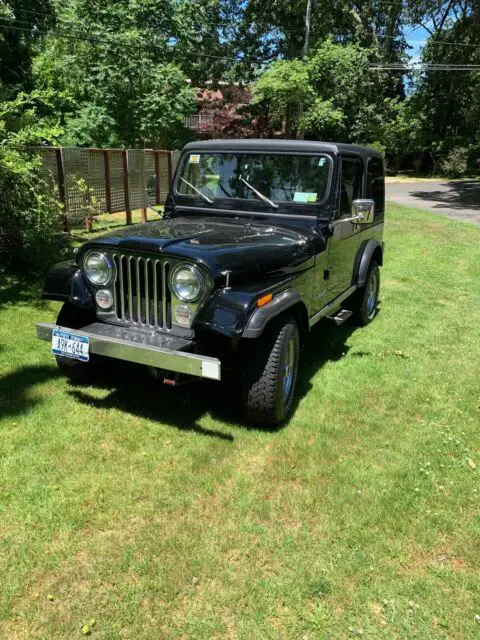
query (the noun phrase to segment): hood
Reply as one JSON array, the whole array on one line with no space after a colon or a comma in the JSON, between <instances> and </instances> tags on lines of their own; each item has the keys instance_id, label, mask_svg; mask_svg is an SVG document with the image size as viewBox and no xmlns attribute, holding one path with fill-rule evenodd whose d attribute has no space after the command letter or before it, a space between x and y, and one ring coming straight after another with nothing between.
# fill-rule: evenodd
<instances>
[{"instance_id":1,"label":"hood","mask_svg":"<svg viewBox=\"0 0 480 640\"><path fill-rule=\"evenodd\" d=\"M321 241L322 237L311 229L276 226L266 223L256 223L244 218L235 219L210 217L194 218L186 216L157 221L130 227L107 234L87 244L85 248L94 246L115 248L125 251L138 251L152 253L164 256L173 256L202 263L207 267L215 278L219 277L222 271L229 269L232 273L232 282L247 281L248 279L293 273L305 267L303 263L314 254L312 239Z\"/></svg>"}]
</instances>

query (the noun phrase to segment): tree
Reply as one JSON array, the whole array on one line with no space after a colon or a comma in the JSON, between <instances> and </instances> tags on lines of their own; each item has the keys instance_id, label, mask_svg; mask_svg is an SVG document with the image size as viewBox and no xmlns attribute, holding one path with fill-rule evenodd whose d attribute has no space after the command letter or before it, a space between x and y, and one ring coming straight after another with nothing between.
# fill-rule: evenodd
<instances>
[{"instance_id":1,"label":"tree","mask_svg":"<svg viewBox=\"0 0 480 640\"><path fill-rule=\"evenodd\" d=\"M0 4L0 81L3 93L12 97L16 91L29 90L33 89L32 79L30 74L33 51L40 40L42 31L53 23L53 15L50 8L50 0L31 0L27 3L22 0L3 0Z\"/></svg>"},{"instance_id":2,"label":"tree","mask_svg":"<svg viewBox=\"0 0 480 640\"><path fill-rule=\"evenodd\" d=\"M297 60L275 62L257 81L254 88L254 103L262 108L268 115L271 126L280 134L293 137L300 131L308 138L359 141L371 139L378 127L379 112L378 103L379 86L369 69L369 61L372 51L353 44L341 45L327 39L303 61ZM299 102L304 104L302 117L297 119ZM375 113L368 112L371 105L375 105Z\"/></svg>"},{"instance_id":3,"label":"tree","mask_svg":"<svg viewBox=\"0 0 480 640\"><path fill-rule=\"evenodd\" d=\"M279 60L274 63L258 80L254 87L254 93L253 104L261 107L266 112L271 128L280 130L281 135L295 137L300 122L295 119L299 102L307 102L315 99L315 95L310 84L310 79L308 69L305 63L299 60Z\"/></svg>"},{"instance_id":4,"label":"tree","mask_svg":"<svg viewBox=\"0 0 480 640\"><path fill-rule=\"evenodd\" d=\"M194 93L179 65L169 61L169 24L173 20L170 5L162 5L163 9L157 12L158 3L151 0L142 0L134 4L125 1L109 2L100 6L85 0L72 0L57 10L59 25L77 24L71 38L63 38L64 32L55 31L46 36L41 50L33 62L33 73L37 88L57 91L65 97L61 108L65 133L61 143L99 146L118 145L131 146L180 144L185 132L182 127L183 117L195 108Z\"/></svg>"},{"instance_id":5,"label":"tree","mask_svg":"<svg viewBox=\"0 0 480 640\"><path fill-rule=\"evenodd\" d=\"M384 120L377 134L376 139L381 140L390 154L394 155L394 167L395 171L399 170L404 155L411 152L422 152L425 148L425 117L421 110L419 110L415 98L412 97L402 101L395 99L387 99L385 102L385 115Z\"/></svg>"}]
</instances>

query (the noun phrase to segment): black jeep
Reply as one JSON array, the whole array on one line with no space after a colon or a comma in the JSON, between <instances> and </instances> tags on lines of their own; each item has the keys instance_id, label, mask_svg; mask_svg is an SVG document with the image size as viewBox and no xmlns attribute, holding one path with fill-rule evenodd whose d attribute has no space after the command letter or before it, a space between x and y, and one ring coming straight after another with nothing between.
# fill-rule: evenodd
<instances>
[{"instance_id":1,"label":"black jeep","mask_svg":"<svg viewBox=\"0 0 480 640\"><path fill-rule=\"evenodd\" d=\"M175 384L182 375L221 380L223 368L240 374L241 394L247 418L258 423L276 424L288 417L293 404L302 338L321 318L330 317L339 325L353 314L359 325L367 325L376 314L380 280L379 267L383 263L384 177L382 157L374 150L353 145L286 140L222 140L191 143L183 150L161 220L116 231L82 245L74 261L59 263L47 274L42 297L63 302L56 324L37 323L37 337L50 341L60 370L73 379L88 381L94 368L108 357L144 364L168 384Z\"/></svg>"}]
</instances>

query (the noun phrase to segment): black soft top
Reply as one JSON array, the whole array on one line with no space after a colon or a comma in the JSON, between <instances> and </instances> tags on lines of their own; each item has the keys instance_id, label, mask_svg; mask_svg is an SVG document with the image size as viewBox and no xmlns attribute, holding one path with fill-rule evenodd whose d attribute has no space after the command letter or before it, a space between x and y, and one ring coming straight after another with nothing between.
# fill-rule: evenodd
<instances>
[{"instance_id":1,"label":"black soft top","mask_svg":"<svg viewBox=\"0 0 480 640\"><path fill-rule=\"evenodd\" d=\"M278 139L215 139L211 140L198 141L187 144L184 148L184 151L214 151L234 152L238 151L245 152L249 151L262 152L280 152L305 153L328 152L336 154L341 153L355 153L365 156L371 157L373 156L381 158L381 154L376 149L353 144L300 140Z\"/></svg>"}]
</instances>

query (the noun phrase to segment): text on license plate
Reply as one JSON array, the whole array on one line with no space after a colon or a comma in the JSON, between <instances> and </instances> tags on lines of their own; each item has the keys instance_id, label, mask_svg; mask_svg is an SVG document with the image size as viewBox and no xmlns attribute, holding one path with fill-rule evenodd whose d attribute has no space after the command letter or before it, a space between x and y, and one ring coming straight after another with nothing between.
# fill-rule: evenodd
<instances>
[{"instance_id":1,"label":"text on license plate","mask_svg":"<svg viewBox=\"0 0 480 640\"><path fill-rule=\"evenodd\" d=\"M85 362L89 361L89 337L80 335L59 329L53 329L52 334L52 352L56 355L77 359Z\"/></svg>"}]
</instances>

